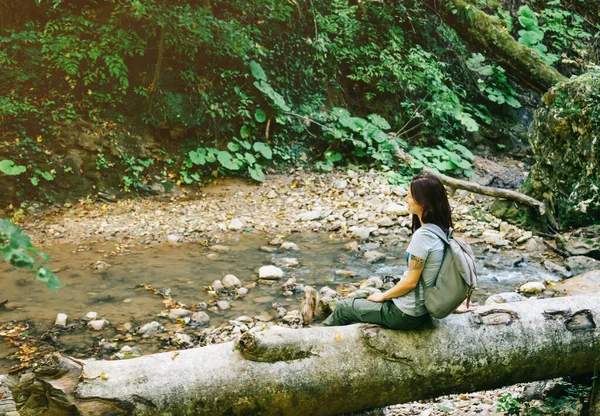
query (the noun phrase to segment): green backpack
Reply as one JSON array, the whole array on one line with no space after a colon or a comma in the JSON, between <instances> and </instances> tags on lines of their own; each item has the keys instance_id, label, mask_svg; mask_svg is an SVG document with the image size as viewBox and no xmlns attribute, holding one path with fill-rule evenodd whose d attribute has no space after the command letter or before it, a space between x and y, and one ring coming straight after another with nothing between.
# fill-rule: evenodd
<instances>
[{"instance_id":1,"label":"green backpack","mask_svg":"<svg viewBox=\"0 0 600 416\"><path fill-rule=\"evenodd\" d=\"M472 249L464 240L452 237L452 228L446 237L446 235L440 227L427 228L444 242L444 257L437 277L433 286L427 287L421 277L419 281L423 288L425 297L425 307L433 317L441 319L452 313L467 299L467 308L469 304L471 295L477 284L477 274L475 258Z\"/></svg>"}]
</instances>

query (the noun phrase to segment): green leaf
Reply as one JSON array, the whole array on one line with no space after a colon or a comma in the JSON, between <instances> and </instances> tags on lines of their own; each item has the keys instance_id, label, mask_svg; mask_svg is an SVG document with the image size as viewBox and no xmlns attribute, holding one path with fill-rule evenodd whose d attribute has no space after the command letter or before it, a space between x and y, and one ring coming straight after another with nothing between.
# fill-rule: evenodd
<instances>
[{"instance_id":1,"label":"green leaf","mask_svg":"<svg viewBox=\"0 0 600 416\"><path fill-rule=\"evenodd\" d=\"M190 151L188 154L192 163L196 165L204 165L206 162L206 149L204 148L199 148L195 151Z\"/></svg>"},{"instance_id":2,"label":"green leaf","mask_svg":"<svg viewBox=\"0 0 600 416\"><path fill-rule=\"evenodd\" d=\"M52 272L47 266L43 266L38 269L36 275L36 279L46 283L47 287L51 290L56 291L61 287L60 281Z\"/></svg>"},{"instance_id":3,"label":"green leaf","mask_svg":"<svg viewBox=\"0 0 600 416\"><path fill-rule=\"evenodd\" d=\"M450 170L454 170L456 167L456 165L449 161L441 161L437 163L434 166L436 169L442 172Z\"/></svg>"},{"instance_id":4,"label":"green leaf","mask_svg":"<svg viewBox=\"0 0 600 416\"><path fill-rule=\"evenodd\" d=\"M261 65L255 61L250 61L249 65L252 75L258 80L262 81L266 81L267 77Z\"/></svg>"},{"instance_id":5,"label":"green leaf","mask_svg":"<svg viewBox=\"0 0 600 416\"><path fill-rule=\"evenodd\" d=\"M253 145L253 149L257 152L261 153L264 158L268 159L272 159L272 151L268 144L261 142L255 142Z\"/></svg>"},{"instance_id":6,"label":"green leaf","mask_svg":"<svg viewBox=\"0 0 600 416\"><path fill-rule=\"evenodd\" d=\"M256 164L257 165L251 166L247 169L249 173L252 178L253 179L259 182L263 182L265 179L265 175L263 171L261 166Z\"/></svg>"},{"instance_id":7,"label":"green leaf","mask_svg":"<svg viewBox=\"0 0 600 416\"><path fill-rule=\"evenodd\" d=\"M266 113L261 109L257 109L255 112L255 119L260 123L264 123L262 122L266 121Z\"/></svg>"},{"instance_id":8,"label":"green leaf","mask_svg":"<svg viewBox=\"0 0 600 416\"><path fill-rule=\"evenodd\" d=\"M340 153L332 151L328 151L324 153L325 159L329 162L335 163L336 162L341 160L342 159L342 155Z\"/></svg>"},{"instance_id":9,"label":"green leaf","mask_svg":"<svg viewBox=\"0 0 600 416\"><path fill-rule=\"evenodd\" d=\"M240 148L240 145L234 142L229 142L227 145L228 149L233 152L237 152Z\"/></svg>"},{"instance_id":10,"label":"green leaf","mask_svg":"<svg viewBox=\"0 0 600 416\"><path fill-rule=\"evenodd\" d=\"M246 152L244 156L249 165L254 165L252 164L256 163L256 158L251 154L247 152Z\"/></svg>"},{"instance_id":11,"label":"green leaf","mask_svg":"<svg viewBox=\"0 0 600 416\"><path fill-rule=\"evenodd\" d=\"M30 180L33 185L36 186L39 184L39 179L36 175L34 178L33 176Z\"/></svg>"},{"instance_id":12,"label":"green leaf","mask_svg":"<svg viewBox=\"0 0 600 416\"><path fill-rule=\"evenodd\" d=\"M279 109L288 112L292 110L286 103L283 97L277 92L272 88L272 86L264 81L257 81L253 83L257 89L265 94L269 98L270 98L275 107Z\"/></svg>"},{"instance_id":13,"label":"green leaf","mask_svg":"<svg viewBox=\"0 0 600 416\"><path fill-rule=\"evenodd\" d=\"M0 172L5 173L3 174L14 176L19 175L27 170L25 166L17 165L11 160L3 160L1 161L0 162Z\"/></svg>"},{"instance_id":14,"label":"green leaf","mask_svg":"<svg viewBox=\"0 0 600 416\"><path fill-rule=\"evenodd\" d=\"M217 154L217 159L221 165L227 169L232 170L239 170L241 166L240 166L237 159L233 158L233 157L229 152L225 151L219 151Z\"/></svg>"},{"instance_id":15,"label":"green leaf","mask_svg":"<svg viewBox=\"0 0 600 416\"><path fill-rule=\"evenodd\" d=\"M242 139L244 139L250 136L250 131L248 126L246 125L245 125L241 127L240 131L240 135Z\"/></svg>"}]
</instances>

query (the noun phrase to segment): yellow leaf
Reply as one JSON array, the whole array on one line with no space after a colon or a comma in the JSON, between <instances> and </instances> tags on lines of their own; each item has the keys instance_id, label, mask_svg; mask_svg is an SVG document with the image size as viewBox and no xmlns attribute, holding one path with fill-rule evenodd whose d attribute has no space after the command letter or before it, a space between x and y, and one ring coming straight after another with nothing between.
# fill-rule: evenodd
<instances>
[{"instance_id":1,"label":"yellow leaf","mask_svg":"<svg viewBox=\"0 0 600 416\"><path fill-rule=\"evenodd\" d=\"M336 341L340 341L342 338L340 334L338 332L335 337Z\"/></svg>"},{"instance_id":2,"label":"yellow leaf","mask_svg":"<svg viewBox=\"0 0 600 416\"><path fill-rule=\"evenodd\" d=\"M177 351L175 351L172 356L171 359L174 360L179 354L179 352Z\"/></svg>"},{"instance_id":3,"label":"yellow leaf","mask_svg":"<svg viewBox=\"0 0 600 416\"><path fill-rule=\"evenodd\" d=\"M88 89L87 93L88 95L92 95L93 94L92 90Z\"/></svg>"},{"instance_id":4,"label":"yellow leaf","mask_svg":"<svg viewBox=\"0 0 600 416\"><path fill-rule=\"evenodd\" d=\"M36 138L37 142L42 142L42 140L43 140L41 135L38 135Z\"/></svg>"},{"instance_id":5,"label":"yellow leaf","mask_svg":"<svg viewBox=\"0 0 600 416\"><path fill-rule=\"evenodd\" d=\"M98 377L103 380L108 380L108 377L104 374L106 373L102 372L101 373Z\"/></svg>"}]
</instances>

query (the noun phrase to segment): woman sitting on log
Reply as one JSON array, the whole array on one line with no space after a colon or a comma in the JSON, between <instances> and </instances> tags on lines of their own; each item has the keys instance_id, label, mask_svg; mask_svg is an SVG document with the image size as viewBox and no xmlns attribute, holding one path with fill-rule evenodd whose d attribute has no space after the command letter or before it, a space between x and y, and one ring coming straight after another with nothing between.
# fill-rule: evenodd
<instances>
[{"instance_id":1,"label":"woman sitting on log","mask_svg":"<svg viewBox=\"0 0 600 416\"><path fill-rule=\"evenodd\" d=\"M408 271L402 279L393 287L384 292L374 293L366 299L346 299L338 304L331 315L323 323L327 326L336 326L362 322L382 325L388 328L407 330L415 328L429 319L429 314L425 307L425 300L422 284L418 284L421 276L428 288L434 284L443 260L444 250L444 242L430 230L440 227L446 235L452 226L451 212L445 188L439 179L429 174L418 174L413 177L405 200L413 217L412 231L413 235L407 250Z\"/></svg>"}]
</instances>

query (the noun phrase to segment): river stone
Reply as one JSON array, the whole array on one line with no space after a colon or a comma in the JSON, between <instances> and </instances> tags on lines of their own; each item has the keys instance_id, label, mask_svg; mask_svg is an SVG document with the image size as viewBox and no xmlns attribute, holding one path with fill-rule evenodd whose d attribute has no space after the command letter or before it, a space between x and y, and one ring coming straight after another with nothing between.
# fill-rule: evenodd
<instances>
[{"instance_id":1,"label":"river stone","mask_svg":"<svg viewBox=\"0 0 600 416\"><path fill-rule=\"evenodd\" d=\"M229 302L222 300L217 302L217 305L219 309L224 310L230 309L230 307L231 307Z\"/></svg>"},{"instance_id":2,"label":"river stone","mask_svg":"<svg viewBox=\"0 0 600 416\"><path fill-rule=\"evenodd\" d=\"M238 297L243 297L248 294L248 289L244 287L241 287L236 289L236 294L237 292Z\"/></svg>"},{"instance_id":3,"label":"river stone","mask_svg":"<svg viewBox=\"0 0 600 416\"><path fill-rule=\"evenodd\" d=\"M405 216L410 215L410 213L407 205L402 205L392 202L388 204L383 208L383 213L385 214L397 216Z\"/></svg>"},{"instance_id":4,"label":"river stone","mask_svg":"<svg viewBox=\"0 0 600 416\"><path fill-rule=\"evenodd\" d=\"M524 189L526 193L540 200L549 201L545 206L549 209L555 208L554 216L563 227L593 224L600 216L600 125L598 121L600 114L600 71L595 70L567 80L550 89L543 97L531 125L529 138L536 161L531 169L528 182Z\"/></svg>"},{"instance_id":5,"label":"river stone","mask_svg":"<svg viewBox=\"0 0 600 416\"><path fill-rule=\"evenodd\" d=\"M358 251L358 242L354 241L350 241L352 242L347 243L344 245L344 249L347 251L354 252Z\"/></svg>"},{"instance_id":6,"label":"river stone","mask_svg":"<svg viewBox=\"0 0 600 416\"><path fill-rule=\"evenodd\" d=\"M336 270L335 273L335 275L339 276L348 277L353 277L357 275L357 272L349 270Z\"/></svg>"},{"instance_id":7,"label":"river stone","mask_svg":"<svg viewBox=\"0 0 600 416\"><path fill-rule=\"evenodd\" d=\"M171 340L174 344L178 345L182 345L191 344L191 336L184 333L176 333L172 339Z\"/></svg>"},{"instance_id":8,"label":"river stone","mask_svg":"<svg viewBox=\"0 0 600 416\"><path fill-rule=\"evenodd\" d=\"M342 190L347 188L348 184L348 183L346 180L342 179L338 179L333 182L333 186L338 189Z\"/></svg>"},{"instance_id":9,"label":"river stone","mask_svg":"<svg viewBox=\"0 0 600 416\"><path fill-rule=\"evenodd\" d=\"M546 288L546 287L543 283L539 282L528 282L520 286L519 291L519 292L523 293L532 294L538 294L543 292Z\"/></svg>"},{"instance_id":10,"label":"river stone","mask_svg":"<svg viewBox=\"0 0 600 416\"><path fill-rule=\"evenodd\" d=\"M574 275L570 272L563 266L558 265L548 260L545 260L543 264L545 268L549 271L553 273L556 273L560 275L565 278L569 278L573 276Z\"/></svg>"},{"instance_id":11,"label":"river stone","mask_svg":"<svg viewBox=\"0 0 600 416\"><path fill-rule=\"evenodd\" d=\"M62 313L58 313L55 321L55 325L60 326L66 326L67 316L67 315Z\"/></svg>"},{"instance_id":12,"label":"river stone","mask_svg":"<svg viewBox=\"0 0 600 416\"><path fill-rule=\"evenodd\" d=\"M169 319L175 320L177 319L181 319L192 315L193 312L189 310L180 308L175 308L177 309L170 309L168 315Z\"/></svg>"},{"instance_id":13,"label":"river stone","mask_svg":"<svg viewBox=\"0 0 600 416\"><path fill-rule=\"evenodd\" d=\"M595 258L600 260L600 225L596 225L580 229L571 235L568 240L561 236L557 236L557 244L561 249L566 251L573 256L580 255Z\"/></svg>"},{"instance_id":14,"label":"river stone","mask_svg":"<svg viewBox=\"0 0 600 416\"><path fill-rule=\"evenodd\" d=\"M361 240L365 240L368 239L371 233L374 229L369 227L361 227L354 229L352 232L352 236Z\"/></svg>"},{"instance_id":15,"label":"river stone","mask_svg":"<svg viewBox=\"0 0 600 416\"><path fill-rule=\"evenodd\" d=\"M565 261L566 267L576 275L584 273L588 271L596 269L600 269L600 264L597 260L590 257L582 256L574 256L566 259Z\"/></svg>"},{"instance_id":16,"label":"river stone","mask_svg":"<svg viewBox=\"0 0 600 416\"><path fill-rule=\"evenodd\" d=\"M295 243L291 242L283 242L279 248L284 251L289 251L287 250L295 251L299 251L299 249L297 245Z\"/></svg>"},{"instance_id":17,"label":"river stone","mask_svg":"<svg viewBox=\"0 0 600 416\"><path fill-rule=\"evenodd\" d=\"M295 258L284 257L282 258L274 259L274 263L275 262L277 266L291 268L299 265L298 260Z\"/></svg>"},{"instance_id":18,"label":"river stone","mask_svg":"<svg viewBox=\"0 0 600 416\"><path fill-rule=\"evenodd\" d=\"M240 220L238 219L234 219L230 221L227 226L227 229L235 231L239 231L240 230L244 227L244 223Z\"/></svg>"},{"instance_id":19,"label":"river stone","mask_svg":"<svg viewBox=\"0 0 600 416\"><path fill-rule=\"evenodd\" d=\"M582 274L548 287L548 290L561 295L573 296L583 294L600 293L600 270L593 270Z\"/></svg>"},{"instance_id":20,"label":"river stone","mask_svg":"<svg viewBox=\"0 0 600 416\"><path fill-rule=\"evenodd\" d=\"M168 242L171 243L177 243L182 241L184 237L178 234L169 234L167 237Z\"/></svg>"},{"instance_id":21,"label":"river stone","mask_svg":"<svg viewBox=\"0 0 600 416\"><path fill-rule=\"evenodd\" d=\"M120 360L127 359L137 358L142 356L142 352L141 351L138 347L134 346L133 347L129 346L125 346L121 348L119 352L114 355L115 358Z\"/></svg>"},{"instance_id":22,"label":"river stone","mask_svg":"<svg viewBox=\"0 0 600 416\"><path fill-rule=\"evenodd\" d=\"M271 253L276 252L278 250L277 247L271 246L261 246L260 249L261 251Z\"/></svg>"},{"instance_id":23,"label":"river stone","mask_svg":"<svg viewBox=\"0 0 600 416\"><path fill-rule=\"evenodd\" d=\"M86 314L83 319L87 321L91 321L96 320L97 316L98 316L97 312L89 311L91 312L86 313Z\"/></svg>"},{"instance_id":24,"label":"river stone","mask_svg":"<svg viewBox=\"0 0 600 416\"><path fill-rule=\"evenodd\" d=\"M320 219L323 217L321 212L319 211L311 211L307 212L301 213L296 216L296 221L303 221L301 222L310 221L315 221Z\"/></svg>"},{"instance_id":25,"label":"river stone","mask_svg":"<svg viewBox=\"0 0 600 416\"><path fill-rule=\"evenodd\" d=\"M385 216L377 220L376 223L378 227L391 227L395 224L394 223L389 217Z\"/></svg>"},{"instance_id":26,"label":"river stone","mask_svg":"<svg viewBox=\"0 0 600 416\"><path fill-rule=\"evenodd\" d=\"M238 288L242 286L242 283L235 275L229 274L223 278L222 282L223 286L227 289L235 288L237 287Z\"/></svg>"},{"instance_id":27,"label":"river stone","mask_svg":"<svg viewBox=\"0 0 600 416\"><path fill-rule=\"evenodd\" d=\"M375 263L383 260L386 258L385 254L375 251L366 251L363 256L367 262L371 263Z\"/></svg>"},{"instance_id":28,"label":"river stone","mask_svg":"<svg viewBox=\"0 0 600 416\"><path fill-rule=\"evenodd\" d=\"M210 320L210 318L206 312L198 311L200 312L195 312L192 316L192 322L194 322L201 325L207 325Z\"/></svg>"},{"instance_id":29,"label":"river stone","mask_svg":"<svg viewBox=\"0 0 600 416\"><path fill-rule=\"evenodd\" d=\"M269 265L267 266L262 266L259 270L259 278L264 279L277 279L281 278L284 274L282 270L275 266Z\"/></svg>"},{"instance_id":30,"label":"river stone","mask_svg":"<svg viewBox=\"0 0 600 416\"><path fill-rule=\"evenodd\" d=\"M381 278L378 276L371 276L364 282L360 285L360 288L363 289L367 287L374 287L378 289L379 289L383 286L383 282Z\"/></svg>"},{"instance_id":31,"label":"river stone","mask_svg":"<svg viewBox=\"0 0 600 416\"><path fill-rule=\"evenodd\" d=\"M215 280L211 285L212 288L214 292L219 292L225 289L225 287L223 283L219 280Z\"/></svg>"},{"instance_id":32,"label":"river stone","mask_svg":"<svg viewBox=\"0 0 600 416\"><path fill-rule=\"evenodd\" d=\"M224 253L229 251L230 249L230 247L229 246L221 245L214 245L207 248L210 250L216 252Z\"/></svg>"},{"instance_id":33,"label":"river stone","mask_svg":"<svg viewBox=\"0 0 600 416\"><path fill-rule=\"evenodd\" d=\"M321 297L337 297L339 296L337 292L333 289L327 286L323 286L319 291L320 298Z\"/></svg>"},{"instance_id":34,"label":"river stone","mask_svg":"<svg viewBox=\"0 0 600 416\"><path fill-rule=\"evenodd\" d=\"M321 297L319 300L319 305L323 313L328 314L332 313L337 304L341 301L338 297L332 297L328 296L326 297Z\"/></svg>"},{"instance_id":35,"label":"river stone","mask_svg":"<svg viewBox=\"0 0 600 416\"><path fill-rule=\"evenodd\" d=\"M517 302L525 300L525 298L517 293L513 292L505 292L490 296L485 302L485 305L492 305L506 303Z\"/></svg>"},{"instance_id":36,"label":"river stone","mask_svg":"<svg viewBox=\"0 0 600 416\"><path fill-rule=\"evenodd\" d=\"M139 328L137 332L142 335L142 338L148 338L154 335L160 330L162 329L161 325L157 322L153 321Z\"/></svg>"},{"instance_id":37,"label":"river stone","mask_svg":"<svg viewBox=\"0 0 600 416\"><path fill-rule=\"evenodd\" d=\"M95 320L91 321L88 323L88 327L96 331L102 330L108 323L109 322L103 319L101 320Z\"/></svg>"}]
</instances>

